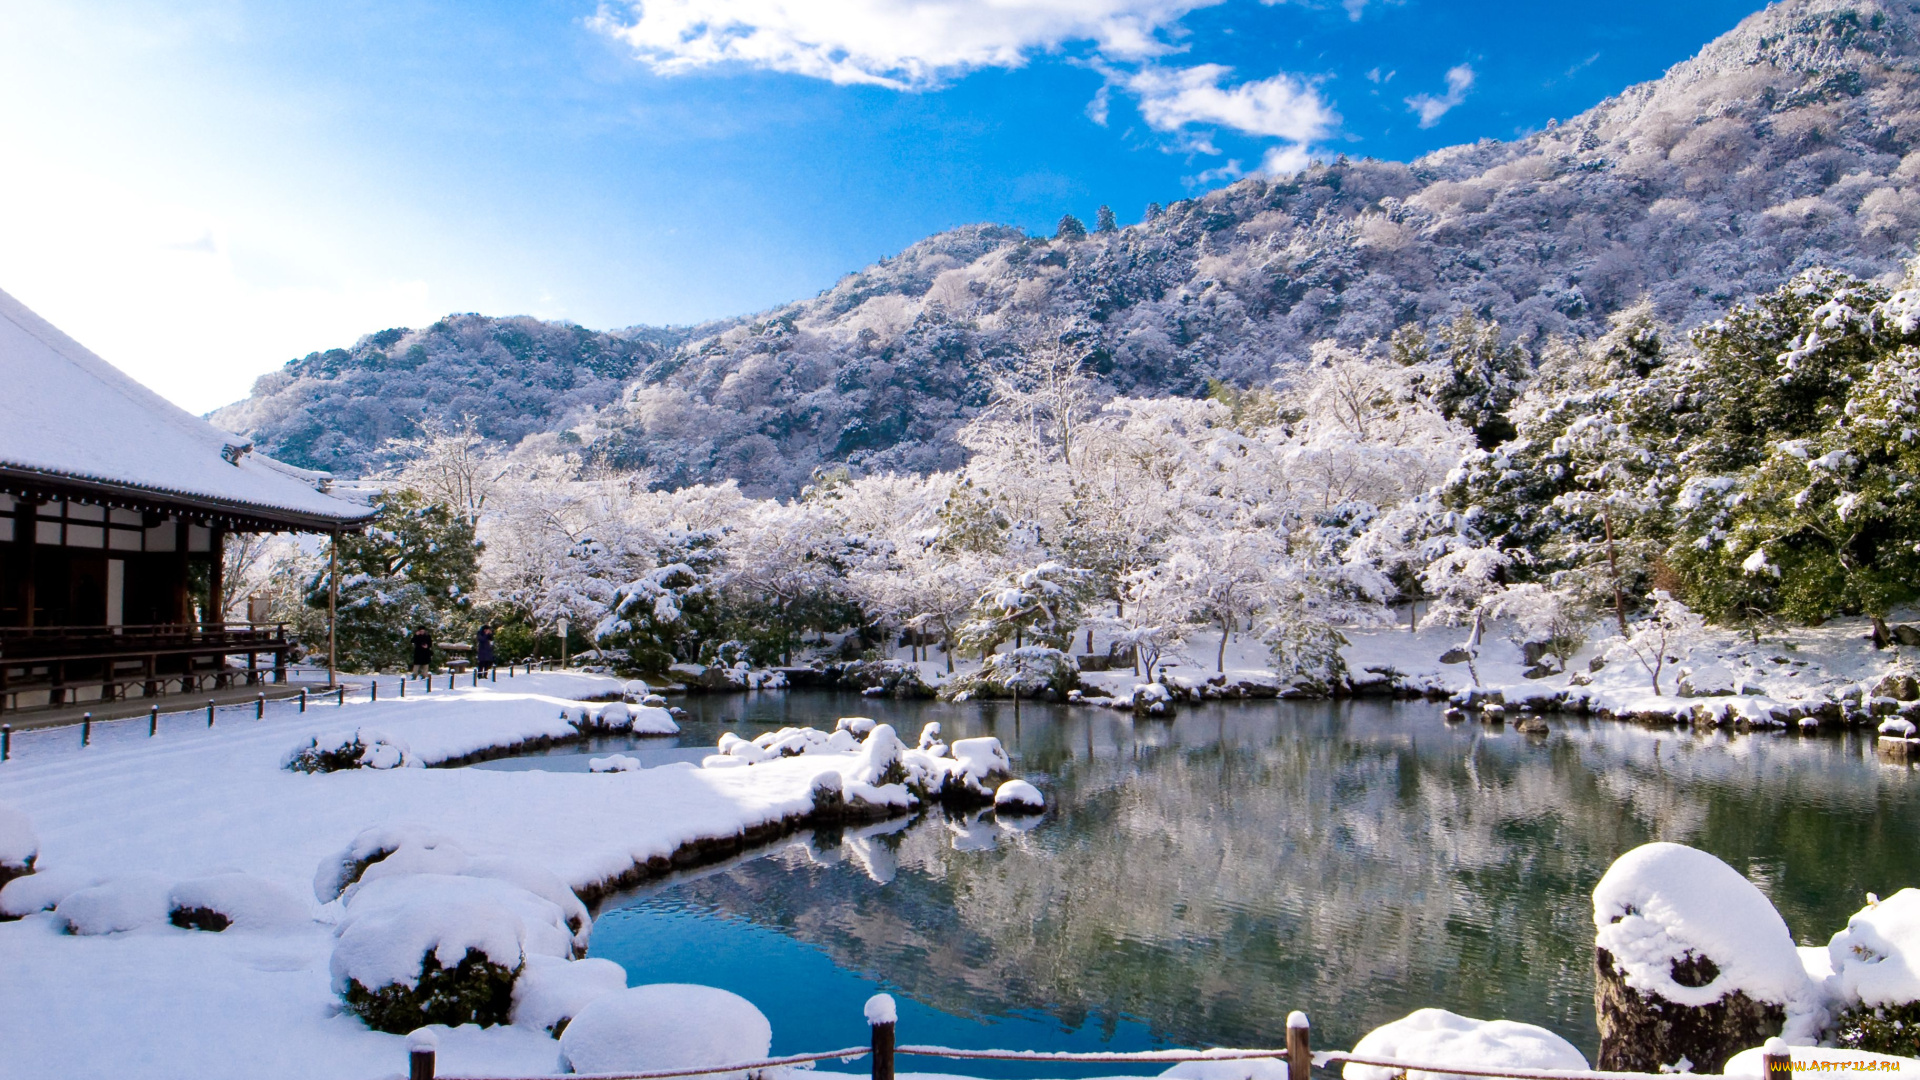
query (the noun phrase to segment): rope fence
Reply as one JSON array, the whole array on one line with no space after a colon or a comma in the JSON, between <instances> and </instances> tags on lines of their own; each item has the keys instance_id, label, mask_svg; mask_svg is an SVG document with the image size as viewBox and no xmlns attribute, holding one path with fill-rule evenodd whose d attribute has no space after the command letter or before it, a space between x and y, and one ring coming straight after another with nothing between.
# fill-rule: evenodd
<instances>
[{"instance_id":1,"label":"rope fence","mask_svg":"<svg viewBox=\"0 0 1920 1080\"><path fill-rule=\"evenodd\" d=\"M930 1045L895 1045L895 1002L883 993L868 1001L866 1011L871 1037L868 1046L721 1065L637 1072L567 1074L575 1080L669 1080L686 1077L744 1074L757 1080L760 1072L770 1068L836 1059L847 1063L864 1056L870 1059L872 1080L895 1080L895 1056L937 1057L946 1059L1069 1063L1103 1065L1260 1060L1286 1063L1288 1080L1312 1080L1313 1069L1330 1070L1336 1065L1351 1064L1387 1069L1401 1078L1413 1073L1493 1078L1497 1080L1671 1080L1671 1074L1588 1070L1563 1070L1394 1059L1339 1051L1312 1051L1307 1015L1297 1011L1288 1015L1285 1049L1166 1050L1135 1052L1069 1052L965 1049ZM409 1080L537 1080L541 1078L497 1075L436 1074L437 1034L423 1027L408 1036ZM1791 1080L1795 1070L1784 1042L1769 1040L1763 1058L1763 1080Z\"/></svg>"}]
</instances>

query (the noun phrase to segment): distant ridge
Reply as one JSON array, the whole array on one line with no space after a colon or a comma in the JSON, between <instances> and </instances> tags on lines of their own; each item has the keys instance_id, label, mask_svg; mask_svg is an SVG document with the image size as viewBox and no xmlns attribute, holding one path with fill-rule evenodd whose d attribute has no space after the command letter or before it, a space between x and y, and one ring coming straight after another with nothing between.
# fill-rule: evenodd
<instances>
[{"instance_id":1,"label":"distant ridge","mask_svg":"<svg viewBox=\"0 0 1920 1080\"><path fill-rule=\"evenodd\" d=\"M668 486L733 478L754 494L791 494L818 465L917 471L953 467L965 456L952 435L983 402L986 373L1044 325L1066 328L1092 352L1101 375L1119 392L1194 394L1212 377L1248 384L1280 376L1323 337L1359 344L1410 322L1433 326L1466 309L1497 320L1521 344L1597 333L1608 315L1648 295L1665 319L1692 326L1814 264L1873 278L1899 272L1920 226L1920 5L1859 0L1784 0L1753 16L1662 76L1524 139L1449 147L1408 163L1339 159L1285 179L1250 179L1171 206L1142 224L1068 243L987 224L942 232L843 280L818 296L744 319L690 330L595 332L532 320L454 316L427 330L373 334L350 349L311 355L259 380L252 397L212 416L290 462L347 472L378 466L380 444L425 414L478 416L487 435L508 443L538 431L570 430L586 454L618 467L647 467Z\"/></svg>"}]
</instances>

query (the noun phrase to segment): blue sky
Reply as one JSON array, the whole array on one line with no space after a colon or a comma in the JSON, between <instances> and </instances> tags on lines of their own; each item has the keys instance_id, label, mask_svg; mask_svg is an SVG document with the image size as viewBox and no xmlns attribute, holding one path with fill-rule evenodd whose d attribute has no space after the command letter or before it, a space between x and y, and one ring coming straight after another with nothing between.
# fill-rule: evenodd
<instances>
[{"instance_id":1,"label":"blue sky","mask_svg":"<svg viewBox=\"0 0 1920 1080\"><path fill-rule=\"evenodd\" d=\"M988 220L1048 231L1064 211L1089 220L1102 202L1133 222L1148 203L1193 195L1243 175L1338 153L1405 159L1444 145L1523 134L1665 70L1760 6L1753 0L1621 0L1608 6L1426 0L842 0L525 0L331 0L13 0L0 7L0 206L0 285L163 393L198 411L243 396L250 379L293 356L391 325L419 325L449 311L539 315L599 327L691 321L750 311L814 293L845 273L947 226Z\"/></svg>"}]
</instances>

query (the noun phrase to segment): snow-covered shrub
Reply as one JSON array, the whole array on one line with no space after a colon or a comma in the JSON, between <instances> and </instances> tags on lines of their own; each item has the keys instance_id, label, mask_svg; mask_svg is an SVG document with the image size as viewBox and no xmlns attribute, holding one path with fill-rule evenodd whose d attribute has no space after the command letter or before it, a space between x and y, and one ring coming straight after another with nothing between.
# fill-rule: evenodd
<instances>
[{"instance_id":1,"label":"snow-covered shrub","mask_svg":"<svg viewBox=\"0 0 1920 1080\"><path fill-rule=\"evenodd\" d=\"M1785 923L1764 894L1724 862L1707 853L1678 844L1659 842L1638 847L1617 859L1593 890L1600 1036L1600 1068L1651 1071L1685 1057L1699 1070L1719 1069L1731 1054L1778 1034L1797 1041L1812 1039L1827 1021L1823 995L1810 981Z\"/></svg>"},{"instance_id":2,"label":"snow-covered shrub","mask_svg":"<svg viewBox=\"0 0 1920 1080\"><path fill-rule=\"evenodd\" d=\"M53 910L67 897L79 891L102 883L102 877L71 867L54 867L13 879L0 888L0 921L23 918L28 915Z\"/></svg>"},{"instance_id":3,"label":"snow-covered shrub","mask_svg":"<svg viewBox=\"0 0 1920 1080\"><path fill-rule=\"evenodd\" d=\"M1339 650L1348 643L1347 639L1324 620L1297 612L1285 617L1272 619L1262 628L1262 640L1268 645L1271 661L1284 686L1318 696L1330 695L1345 683L1348 670Z\"/></svg>"},{"instance_id":4,"label":"snow-covered shrub","mask_svg":"<svg viewBox=\"0 0 1920 1080\"><path fill-rule=\"evenodd\" d=\"M997 812L1008 813L1037 813L1045 810L1045 801L1040 791L1029 782L1021 779L1013 779L1002 783L995 792L994 805Z\"/></svg>"},{"instance_id":5,"label":"snow-covered shrub","mask_svg":"<svg viewBox=\"0 0 1920 1080\"><path fill-rule=\"evenodd\" d=\"M361 883L349 898L330 963L333 986L349 1010L377 1030L401 1033L430 1024L505 1024L511 1013L513 984L529 953L571 959L573 938L559 907L515 885L496 879L437 874L414 874Z\"/></svg>"},{"instance_id":6,"label":"snow-covered shrub","mask_svg":"<svg viewBox=\"0 0 1920 1080\"><path fill-rule=\"evenodd\" d=\"M578 1073L650 1071L735 1064L767 1058L771 1045L771 1026L765 1015L744 998L717 988L687 984L651 984L597 997L575 1015L559 1040L563 1065ZM747 1080L745 1072L713 1075L712 1080Z\"/></svg>"},{"instance_id":7,"label":"snow-covered shrub","mask_svg":"<svg viewBox=\"0 0 1920 1080\"><path fill-rule=\"evenodd\" d=\"M1870 896L1868 905L1849 919L1847 927L1832 938L1827 949L1834 974L1828 985L1840 1009L1831 1030L1833 1040L1843 1047L1920 1058L1920 890L1906 888L1883 900Z\"/></svg>"},{"instance_id":8,"label":"snow-covered shrub","mask_svg":"<svg viewBox=\"0 0 1920 1080\"><path fill-rule=\"evenodd\" d=\"M159 874L147 872L129 875L76 891L60 900L55 909L56 915L64 921L68 933L79 935L95 935L121 932L161 923L167 919L169 882Z\"/></svg>"},{"instance_id":9,"label":"snow-covered shrub","mask_svg":"<svg viewBox=\"0 0 1920 1080\"><path fill-rule=\"evenodd\" d=\"M359 768L387 769L420 766L404 742L373 729L358 729L350 736L333 740L323 745L319 737L312 737L307 746L297 748L288 757L283 766L289 770L312 774Z\"/></svg>"},{"instance_id":10,"label":"snow-covered shrub","mask_svg":"<svg viewBox=\"0 0 1920 1080\"><path fill-rule=\"evenodd\" d=\"M169 892L167 902L169 920L177 927L221 932L231 927L246 930L270 929L294 925L308 920L308 913L303 903L291 892L277 883L248 874L232 872L178 882Z\"/></svg>"},{"instance_id":11,"label":"snow-covered shrub","mask_svg":"<svg viewBox=\"0 0 1920 1080\"><path fill-rule=\"evenodd\" d=\"M835 732L844 731L856 738L863 738L877 726L877 721L866 717L841 717L836 720Z\"/></svg>"},{"instance_id":12,"label":"snow-covered shrub","mask_svg":"<svg viewBox=\"0 0 1920 1080\"><path fill-rule=\"evenodd\" d=\"M1650 677L1653 692L1659 696L1661 675L1665 666L1675 658L1684 661L1701 640L1705 620L1664 590L1655 590L1651 597L1652 605L1647 617L1630 626L1628 633L1611 641L1606 651L1608 660L1636 661Z\"/></svg>"},{"instance_id":13,"label":"snow-covered shrub","mask_svg":"<svg viewBox=\"0 0 1920 1080\"><path fill-rule=\"evenodd\" d=\"M854 662L843 668L840 675L840 684L845 687L859 690L871 696L885 695L897 698L930 698L935 696L935 690L922 679L918 666L908 661L887 659Z\"/></svg>"},{"instance_id":14,"label":"snow-covered shrub","mask_svg":"<svg viewBox=\"0 0 1920 1080\"><path fill-rule=\"evenodd\" d=\"M12 878L32 873L38 855L38 839L30 821L25 814L6 805L0 805L0 887L4 887Z\"/></svg>"},{"instance_id":15,"label":"snow-covered shrub","mask_svg":"<svg viewBox=\"0 0 1920 1080\"><path fill-rule=\"evenodd\" d=\"M459 873L470 860L466 852L448 838L424 827L404 823L371 827L360 832L347 847L323 860L314 877L314 895L323 903L332 901L361 879L370 867L400 855L388 872L420 872Z\"/></svg>"},{"instance_id":16,"label":"snow-covered shrub","mask_svg":"<svg viewBox=\"0 0 1920 1080\"><path fill-rule=\"evenodd\" d=\"M1078 686L1079 674L1077 665L1069 655L1058 649L1042 646L1027 646L987 656L979 670L947 682L942 692L958 701L963 693L969 698L1001 698L1014 696L1033 697L1048 695L1063 701L1069 692Z\"/></svg>"},{"instance_id":17,"label":"snow-covered shrub","mask_svg":"<svg viewBox=\"0 0 1920 1080\"><path fill-rule=\"evenodd\" d=\"M1540 1026L1503 1020L1481 1021L1436 1008L1424 1008L1373 1030L1354 1045L1354 1055L1476 1068L1513 1067L1535 1069L1587 1070L1590 1066L1582 1054L1565 1039ZM1400 1070L1349 1063L1343 1068L1342 1080L1393 1080L1402 1075ZM1406 1074L1424 1080L1467 1080L1450 1073L1423 1070Z\"/></svg>"},{"instance_id":18,"label":"snow-covered shrub","mask_svg":"<svg viewBox=\"0 0 1920 1080\"><path fill-rule=\"evenodd\" d=\"M602 958L567 960L541 955L529 955L522 971L514 981L511 1018L514 1025L542 1029L559 1039L571 1019L595 999L626 989L626 972L618 963Z\"/></svg>"}]
</instances>

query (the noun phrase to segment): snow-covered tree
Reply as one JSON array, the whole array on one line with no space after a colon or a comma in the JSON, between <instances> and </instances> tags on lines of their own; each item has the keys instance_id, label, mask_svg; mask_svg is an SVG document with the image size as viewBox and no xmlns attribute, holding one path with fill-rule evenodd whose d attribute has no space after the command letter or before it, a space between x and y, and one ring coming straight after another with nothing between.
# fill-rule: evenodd
<instances>
[{"instance_id":1,"label":"snow-covered tree","mask_svg":"<svg viewBox=\"0 0 1920 1080\"><path fill-rule=\"evenodd\" d=\"M1651 604L1646 617L1631 625L1628 633L1612 640L1605 653L1609 659L1632 660L1640 664L1649 677L1652 690L1656 696L1661 694L1661 676L1666 666L1684 662L1700 641L1705 620L1664 590L1657 590L1650 595Z\"/></svg>"}]
</instances>

